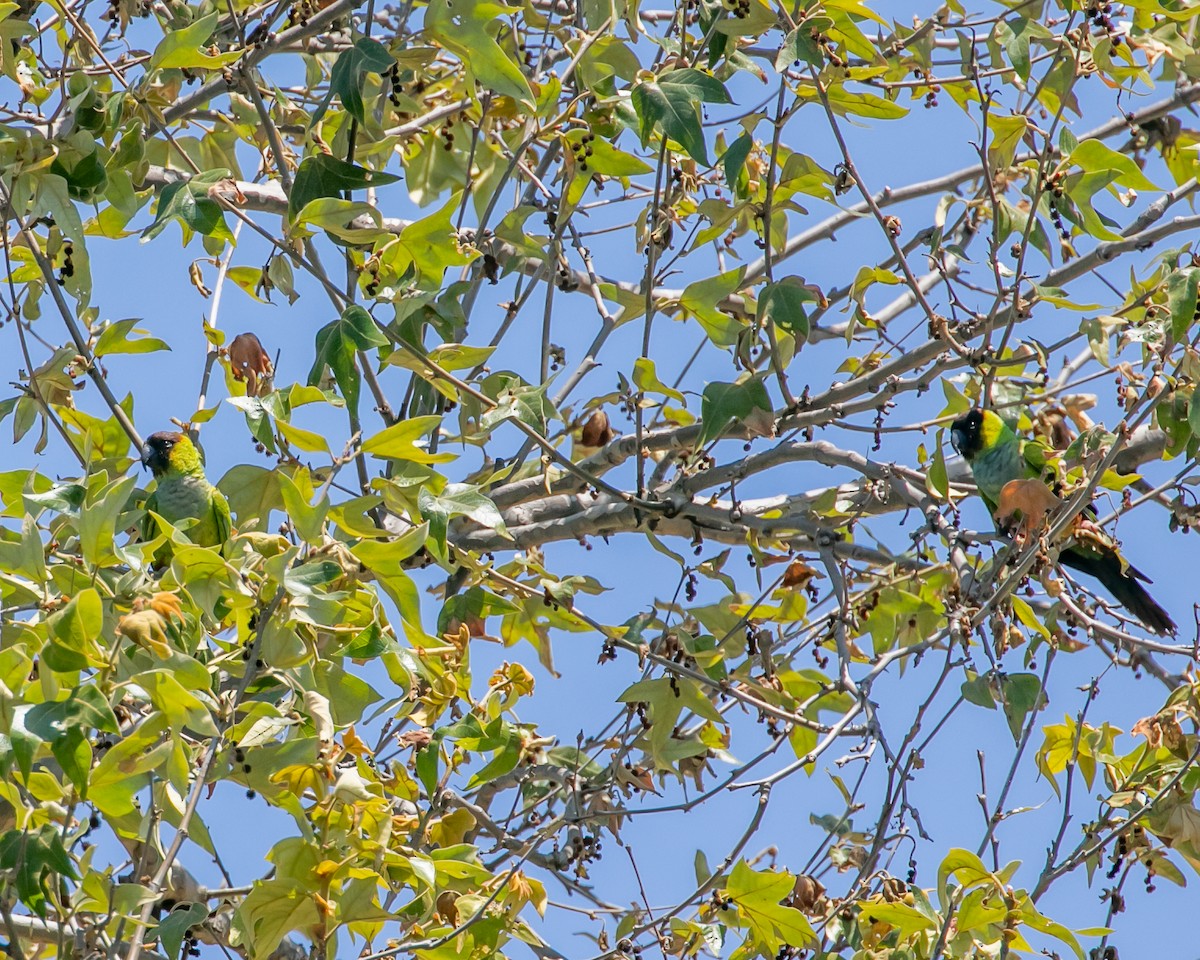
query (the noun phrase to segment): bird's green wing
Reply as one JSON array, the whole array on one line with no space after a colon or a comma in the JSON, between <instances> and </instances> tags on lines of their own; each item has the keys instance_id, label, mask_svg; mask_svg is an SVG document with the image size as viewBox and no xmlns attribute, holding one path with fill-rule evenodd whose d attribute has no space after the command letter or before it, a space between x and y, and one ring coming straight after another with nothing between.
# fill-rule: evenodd
<instances>
[{"instance_id":1,"label":"bird's green wing","mask_svg":"<svg viewBox=\"0 0 1200 960\"><path fill-rule=\"evenodd\" d=\"M231 511L227 500L223 493L215 487L212 487L212 507L218 540L217 546L222 545L230 538L232 531Z\"/></svg>"},{"instance_id":2,"label":"bird's green wing","mask_svg":"<svg viewBox=\"0 0 1200 960\"><path fill-rule=\"evenodd\" d=\"M1045 479L1054 472L1053 462L1056 453L1043 443L1036 440L1022 441L1022 453L1028 473L1028 477Z\"/></svg>"}]
</instances>

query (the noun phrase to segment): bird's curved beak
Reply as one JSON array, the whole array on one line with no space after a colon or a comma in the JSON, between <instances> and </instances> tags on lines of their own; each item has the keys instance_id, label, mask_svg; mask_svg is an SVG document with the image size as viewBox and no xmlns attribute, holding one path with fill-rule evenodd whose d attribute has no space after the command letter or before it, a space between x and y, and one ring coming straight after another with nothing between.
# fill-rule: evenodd
<instances>
[{"instance_id":1,"label":"bird's curved beak","mask_svg":"<svg viewBox=\"0 0 1200 960\"><path fill-rule=\"evenodd\" d=\"M951 429L951 442L954 449L957 453L962 454L962 450L966 442L965 432L958 428Z\"/></svg>"},{"instance_id":2,"label":"bird's curved beak","mask_svg":"<svg viewBox=\"0 0 1200 960\"><path fill-rule=\"evenodd\" d=\"M154 470L156 457L159 456L159 451L148 442L142 445L140 453L140 462L143 468Z\"/></svg>"}]
</instances>

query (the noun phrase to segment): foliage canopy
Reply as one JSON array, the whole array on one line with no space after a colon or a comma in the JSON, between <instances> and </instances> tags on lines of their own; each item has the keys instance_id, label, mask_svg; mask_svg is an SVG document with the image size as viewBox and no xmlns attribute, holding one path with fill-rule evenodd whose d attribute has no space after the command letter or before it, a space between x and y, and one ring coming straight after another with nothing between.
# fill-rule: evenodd
<instances>
[{"instance_id":1,"label":"foliage canopy","mask_svg":"<svg viewBox=\"0 0 1200 960\"><path fill-rule=\"evenodd\" d=\"M1200 719L1193 638L1155 638L1053 563L1074 518L1095 498L1099 522L1159 551L1137 561L1155 572L1193 524L1200 421L1195 192L1200 134L1184 125L1200 92L1196 4L1163 0L959 4L888 12L855 0L689 0L672 8L631 0L281 0L0 0L0 200L4 207L3 421L15 440L0 486L0 926L12 957L165 956L230 949L248 957L673 956L907 958L1054 955L1113 959L1131 886L1183 883L1200 867ZM1057 449L1060 488L1013 537L996 535L944 437L947 422L984 403ZM141 541L147 486L135 471L141 440L172 415L208 444L236 529L224 546L193 545L184 522ZM229 454L246 431L258 450L254 463ZM239 852L240 837L267 850L267 866ZM180 379L200 387L180 410Z\"/></svg>"}]
</instances>

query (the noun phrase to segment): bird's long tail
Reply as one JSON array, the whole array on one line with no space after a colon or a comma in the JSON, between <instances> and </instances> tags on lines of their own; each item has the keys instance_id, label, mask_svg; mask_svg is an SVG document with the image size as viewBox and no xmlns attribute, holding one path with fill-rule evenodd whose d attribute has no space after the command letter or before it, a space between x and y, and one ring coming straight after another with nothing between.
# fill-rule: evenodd
<instances>
[{"instance_id":1,"label":"bird's long tail","mask_svg":"<svg viewBox=\"0 0 1200 960\"><path fill-rule=\"evenodd\" d=\"M1073 549L1063 551L1059 558L1062 563L1094 577L1105 587L1115 600L1152 632L1158 635L1174 635L1178 628L1169 615L1151 596L1138 580L1151 581L1130 565L1124 563L1115 551L1084 552Z\"/></svg>"}]
</instances>

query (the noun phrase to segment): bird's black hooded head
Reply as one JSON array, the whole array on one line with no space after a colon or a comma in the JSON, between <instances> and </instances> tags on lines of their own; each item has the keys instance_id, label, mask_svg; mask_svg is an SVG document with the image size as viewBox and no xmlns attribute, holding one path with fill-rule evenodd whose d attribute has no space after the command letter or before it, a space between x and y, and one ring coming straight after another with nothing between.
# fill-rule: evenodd
<instances>
[{"instance_id":1,"label":"bird's black hooded head","mask_svg":"<svg viewBox=\"0 0 1200 960\"><path fill-rule=\"evenodd\" d=\"M141 462L143 466L149 468L154 476L158 477L165 473L171 466L171 455L176 446L184 439L181 433L169 431L158 431L146 439L141 451Z\"/></svg>"},{"instance_id":2,"label":"bird's black hooded head","mask_svg":"<svg viewBox=\"0 0 1200 960\"><path fill-rule=\"evenodd\" d=\"M954 448L959 454L969 461L984 447L983 429L984 413L978 409L973 409L966 414L954 421L951 426L951 441Z\"/></svg>"}]
</instances>

